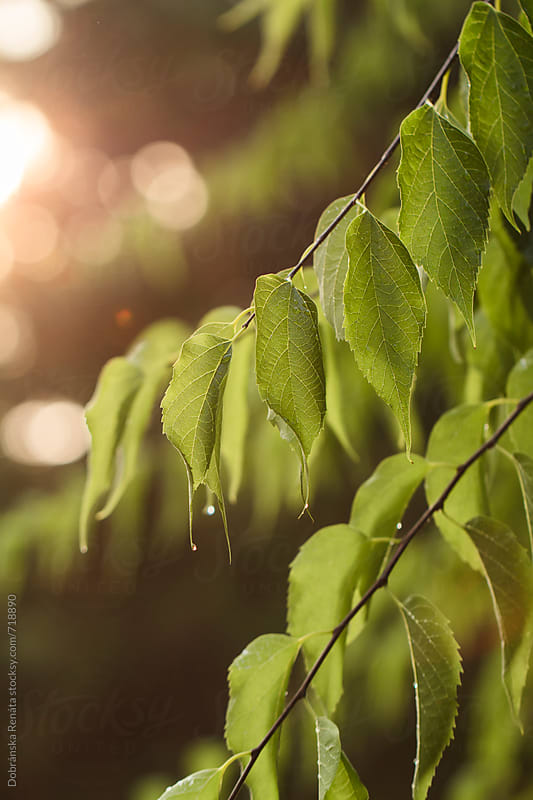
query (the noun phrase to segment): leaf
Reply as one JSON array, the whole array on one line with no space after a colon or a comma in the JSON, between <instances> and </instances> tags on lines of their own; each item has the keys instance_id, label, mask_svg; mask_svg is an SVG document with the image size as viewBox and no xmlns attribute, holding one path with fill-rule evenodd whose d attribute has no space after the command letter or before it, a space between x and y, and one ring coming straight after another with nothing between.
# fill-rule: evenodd
<instances>
[{"instance_id":1,"label":"leaf","mask_svg":"<svg viewBox=\"0 0 533 800\"><path fill-rule=\"evenodd\" d=\"M512 455L516 468L523 499L525 513L530 543L531 553L533 558L533 459L523 453L516 452Z\"/></svg>"},{"instance_id":2,"label":"leaf","mask_svg":"<svg viewBox=\"0 0 533 800\"><path fill-rule=\"evenodd\" d=\"M425 800L434 776L435 771L445 749L451 741L457 712L457 689L460 683L461 664L456 641L445 617L432 603L420 596L411 596L403 603L397 601L405 626L408 639L414 678L417 719L417 748L412 789L413 800Z\"/></svg>"},{"instance_id":3,"label":"leaf","mask_svg":"<svg viewBox=\"0 0 533 800\"><path fill-rule=\"evenodd\" d=\"M339 731L336 725L332 721L325 717L318 717L315 724L317 739L318 783L319 800L323 800L333 781L338 770L341 754L341 748Z\"/></svg>"},{"instance_id":4,"label":"leaf","mask_svg":"<svg viewBox=\"0 0 533 800\"><path fill-rule=\"evenodd\" d=\"M191 800L218 800L222 773L221 769L206 769L192 774L176 783L172 786L167 788L158 800L172 800L175 798L188 798Z\"/></svg>"},{"instance_id":5,"label":"leaf","mask_svg":"<svg viewBox=\"0 0 533 800\"><path fill-rule=\"evenodd\" d=\"M524 12L527 16L530 22L533 23L533 0L519 0L519 3Z\"/></svg>"},{"instance_id":6,"label":"leaf","mask_svg":"<svg viewBox=\"0 0 533 800\"><path fill-rule=\"evenodd\" d=\"M531 226L529 218L529 212L533 188L533 158L531 158L528 165L526 172L515 193L513 201L513 207L515 212L527 231L531 231Z\"/></svg>"},{"instance_id":7,"label":"leaf","mask_svg":"<svg viewBox=\"0 0 533 800\"><path fill-rule=\"evenodd\" d=\"M121 357L116 357L107 362L100 375L95 392L86 409L86 419L92 440L88 463L88 471L81 505L79 535L81 552L87 552L89 521L95 507L111 487L114 473L116 452L134 396L142 381L142 372L136 365Z\"/></svg>"},{"instance_id":8,"label":"leaf","mask_svg":"<svg viewBox=\"0 0 533 800\"><path fill-rule=\"evenodd\" d=\"M357 773L346 756L342 751L338 769L334 780L329 790L325 796L324 800L368 800L369 796Z\"/></svg>"},{"instance_id":9,"label":"leaf","mask_svg":"<svg viewBox=\"0 0 533 800\"><path fill-rule=\"evenodd\" d=\"M497 12L486 3L475 2L464 24L460 39L459 55L470 82L469 105L470 127L475 141L487 164L498 202L509 222L516 226L513 210L513 197L524 176L533 151L533 50L531 37L518 22L505 14Z\"/></svg>"},{"instance_id":10,"label":"leaf","mask_svg":"<svg viewBox=\"0 0 533 800\"><path fill-rule=\"evenodd\" d=\"M509 373L506 392L508 397L519 400L533 391L533 348L523 355ZM510 435L516 449L533 458L533 408L530 404L514 422L510 429Z\"/></svg>"},{"instance_id":11,"label":"leaf","mask_svg":"<svg viewBox=\"0 0 533 800\"><path fill-rule=\"evenodd\" d=\"M487 421L489 409L483 404L457 406L441 416L434 426L430 435L426 455L427 461L435 465L427 475L425 483L427 502L431 505L439 496L454 476L457 467L469 457L483 442L484 427ZM445 503L444 510L449 517L445 516L441 511L436 512L434 519L445 539L461 558L474 569L481 571L481 566L477 552L460 526L473 516L486 513L487 504L483 480L483 470L481 460L477 460L466 472L451 493Z\"/></svg>"},{"instance_id":12,"label":"leaf","mask_svg":"<svg viewBox=\"0 0 533 800\"><path fill-rule=\"evenodd\" d=\"M227 528L223 498L219 477L219 460L222 401L232 350L233 326L223 323L209 323L203 326L184 342L178 359L174 365L172 379L163 398L161 405L163 412L163 432L181 455L186 467L189 486L189 518L192 542L192 502L194 493L200 484L207 484L218 499L227 535Z\"/></svg>"},{"instance_id":13,"label":"leaf","mask_svg":"<svg viewBox=\"0 0 533 800\"><path fill-rule=\"evenodd\" d=\"M409 454L411 441L410 400L425 321L425 301L421 290L419 275L406 249L397 236L380 222L367 209L347 226L346 245L349 256L349 266L344 288L346 337L354 353L356 360L364 375L379 395L392 409L399 421Z\"/></svg>"},{"instance_id":14,"label":"leaf","mask_svg":"<svg viewBox=\"0 0 533 800\"><path fill-rule=\"evenodd\" d=\"M496 520L480 516L473 519L466 525L466 529L479 554L483 567L483 571L491 596L501 642L502 664L502 677L513 715L518 725L522 728L519 718L521 699L529 665L529 656L533 639L533 575L531 566L525 550L520 544L513 532L504 524Z\"/></svg>"},{"instance_id":15,"label":"leaf","mask_svg":"<svg viewBox=\"0 0 533 800\"><path fill-rule=\"evenodd\" d=\"M248 431L249 415L248 393L250 374L253 369L253 337L248 333L237 339L233 346L233 351L224 398L222 431L221 436L221 454L229 475L229 483L228 494L230 502L235 503L242 481L246 448L246 436Z\"/></svg>"},{"instance_id":16,"label":"leaf","mask_svg":"<svg viewBox=\"0 0 533 800\"><path fill-rule=\"evenodd\" d=\"M338 340L344 339L344 285L349 263L345 242L346 231L351 221L361 212L360 207L356 206L348 212L314 253L313 266L317 277L319 288L320 302L327 320L333 327ZM319 219L315 233L315 239L326 229L348 203L352 196L346 196L338 199L329 204Z\"/></svg>"},{"instance_id":17,"label":"leaf","mask_svg":"<svg viewBox=\"0 0 533 800\"><path fill-rule=\"evenodd\" d=\"M315 439L322 429L325 412L325 383L316 307L311 299L303 292L295 288L288 279L272 273L258 278L254 298L257 327L256 350L256 373L258 389L269 410L269 419L277 425L283 438L291 442L299 456L302 466L303 494L306 507L309 493L307 458Z\"/></svg>"},{"instance_id":18,"label":"leaf","mask_svg":"<svg viewBox=\"0 0 533 800\"><path fill-rule=\"evenodd\" d=\"M288 607L288 632L295 637L301 637L314 631L323 633L307 638L302 644L306 665L310 669L330 637L330 631L341 621L351 608L351 602L357 578L359 560L363 558L365 539L361 534L349 525L339 524L327 527L315 533L301 548L291 565L289 580ZM324 702L329 712L333 713L342 693L342 683L345 641L344 633L337 642L313 682L313 686Z\"/></svg>"},{"instance_id":19,"label":"leaf","mask_svg":"<svg viewBox=\"0 0 533 800\"><path fill-rule=\"evenodd\" d=\"M401 126L402 155L398 175L401 198L399 224L400 234L416 263L422 266L449 298L456 303L469 328L471 335L475 341L473 321L473 299L477 276L487 238L489 209L490 178L482 156L470 138L428 104L410 113Z\"/></svg>"},{"instance_id":20,"label":"leaf","mask_svg":"<svg viewBox=\"0 0 533 800\"><path fill-rule=\"evenodd\" d=\"M229 670L229 681L230 697L227 711L225 736L229 748L235 753L248 751L259 744L283 709L286 690L291 670L299 650L299 642L289 636L278 634L266 634L253 640L233 662ZM278 734L273 737L260 755L247 780L253 798L257 800L278 800L276 758Z\"/></svg>"}]
</instances>

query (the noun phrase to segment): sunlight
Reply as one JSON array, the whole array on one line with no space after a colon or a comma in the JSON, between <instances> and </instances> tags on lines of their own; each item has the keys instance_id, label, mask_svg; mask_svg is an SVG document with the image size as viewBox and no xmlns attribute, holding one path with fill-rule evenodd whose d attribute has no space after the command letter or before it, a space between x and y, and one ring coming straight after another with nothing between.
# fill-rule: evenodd
<instances>
[{"instance_id":1,"label":"sunlight","mask_svg":"<svg viewBox=\"0 0 533 800\"><path fill-rule=\"evenodd\" d=\"M59 37L62 25L61 17L57 10L52 5L41 0L3 0L0 4L0 58L15 61L22 61L38 57L50 49Z\"/></svg>"},{"instance_id":2,"label":"sunlight","mask_svg":"<svg viewBox=\"0 0 533 800\"><path fill-rule=\"evenodd\" d=\"M26 172L46 150L50 144L52 137L52 133L45 117L38 109L29 104L13 101L6 95L0 93L0 205L6 202L19 188Z\"/></svg>"}]
</instances>

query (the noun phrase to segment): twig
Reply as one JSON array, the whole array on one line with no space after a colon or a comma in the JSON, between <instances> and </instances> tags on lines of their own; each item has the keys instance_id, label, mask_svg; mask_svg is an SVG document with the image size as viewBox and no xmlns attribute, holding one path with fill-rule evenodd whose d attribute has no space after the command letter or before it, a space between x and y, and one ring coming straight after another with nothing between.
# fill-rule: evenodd
<instances>
[{"instance_id":1,"label":"twig","mask_svg":"<svg viewBox=\"0 0 533 800\"><path fill-rule=\"evenodd\" d=\"M250 751L250 760L242 772L227 800L234 800L237 796L254 764L262 751L298 702L304 698L313 679L336 642L350 622L378 590L386 585L391 573L412 540L437 511L442 509L445 501L464 474L483 454L494 446L515 420L533 400L533 391L527 396L519 401L514 410L489 439L476 450L466 461L456 468L455 475L435 502L427 508L399 543L393 555L379 576L357 604L332 631L331 637L298 689L260 743Z\"/></svg>"}]
</instances>

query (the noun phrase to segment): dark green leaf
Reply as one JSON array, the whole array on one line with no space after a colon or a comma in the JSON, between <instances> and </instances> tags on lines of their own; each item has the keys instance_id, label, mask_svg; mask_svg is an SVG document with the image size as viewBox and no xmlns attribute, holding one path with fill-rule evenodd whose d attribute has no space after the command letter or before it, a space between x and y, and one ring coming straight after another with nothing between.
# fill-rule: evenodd
<instances>
[{"instance_id":1,"label":"dark green leaf","mask_svg":"<svg viewBox=\"0 0 533 800\"><path fill-rule=\"evenodd\" d=\"M533 392L533 349L531 349L517 362L509 374L507 382L507 397L518 400ZM516 449L533 459L533 408L531 405L525 409L511 426L510 435Z\"/></svg>"},{"instance_id":2,"label":"dark green leaf","mask_svg":"<svg viewBox=\"0 0 533 800\"><path fill-rule=\"evenodd\" d=\"M349 525L341 524L327 527L317 532L303 545L291 566L289 581L288 610L288 631L297 638L315 631L324 633L307 638L303 644L306 665L310 668L329 639L329 632L340 622L350 609L360 560L366 543L365 537ZM313 685L331 714L334 710L342 693L342 684L345 638L344 633L335 645L327 660L313 681Z\"/></svg>"},{"instance_id":3,"label":"dark green leaf","mask_svg":"<svg viewBox=\"0 0 533 800\"><path fill-rule=\"evenodd\" d=\"M323 800L334 779L339 767L341 752L341 747L339 731L337 727L332 721L325 717L317 717L316 722L317 750L318 772L318 786L319 800Z\"/></svg>"},{"instance_id":4,"label":"dark green leaf","mask_svg":"<svg viewBox=\"0 0 533 800\"><path fill-rule=\"evenodd\" d=\"M357 773L346 756L342 751L338 769L333 782L330 788L325 796L324 800L368 800L369 796Z\"/></svg>"},{"instance_id":5,"label":"dark green leaf","mask_svg":"<svg viewBox=\"0 0 533 800\"><path fill-rule=\"evenodd\" d=\"M422 266L449 298L456 303L474 339L473 312L473 296L482 253L486 244L488 225L490 181L484 160L476 146L468 136L438 113L429 104L410 113L401 126L402 156L398 174L401 197L401 209L399 221L400 234L416 263Z\"/></svg>"},{"instance_id":6,"label":"dark green leaf","mask_svg":"<svg viewBox=\"0 0 533 800\"><path fill-rule=\"evenodd\" d=\"M278 634L262 635L251 642L233 662L229 670L230 697L226 719L226 740L229 748L235 753L249 751L261 741L283 709L286 690L291 670L299 650L299 642L289 636ZM274 736L262 752L250 773L247 783L255 800L278 800L276 757L278 736Z\"/></svg>"},{"instance_id":7,"label":"dark green leaf","mask_svg":"<svg viewBox=\"0 0 533 800\"><path fill-rule=\"evenodd\" d=\"M272 274L258 278L254 298L257 327L256 352L256 372L258 389L269 410L269 417L278 427L282 436L293 445L300 458L302 466L304 502L308 502L308 474L307 459L313 443L322 428L325 411L325 383L316 307L311 299L303 292L295 288L289 280L281 276Z\"/></svg>"},{"instance_id":8,"label":"dark green leaf","mask_svg":"<svg viewBox=\"0 0 533 800\"><path fill-rule=\"evenodd\" d=\"M162 794L158 800L174 800L174 798L189 798L189 800L218 800L220 785L222 777L222 771L218 769L206 769L192 774L170 787Z\"/></svg>"},{"instance_id":9,"label":"dark green leaf","mask_svg":"<svg viewBox=\"0 0 533 800\"><path fill-rule=\"evenodd\" d=\"M425 320L425 304L418 273L406 249L397 236L380 222L366 209L347 227L346 244L349 256L349 267L344 288L346 336L363 373L379 395L391 407L399 421L409 454L411 441L410 400Z\"/></svg>"},{"instance_id":10,"label":"dark green leaf","mask_svg":"<svg viewBox=\"0 0 533 800\"><path fill-rule=\"evenodd\" d=\"M519 716L522 694L529 666L529 659L533 637L533 571L525 550L520 544L512 531L504 523L484 517L476 517L467 524L466 529L479 554L483 567L483 571L491 596L501 641L502 653L502 677L514 717L520 726Z\"/></svg>"},{"instance_id":11,"label":"dark green leaf","mask_svg":"<svg viewBox=\"0 0 533 800\"><path fill-rule=\"evenodd\" d=\"M425 800L439 761L452 738L457 708L457 688L460 683L461 664L457 645L447 620L439 610L424 597L413 596L398 605L403 618L408 638L414 677L417 718L417 749L412 789L413 800Z\"/></svg>"},{"instance_id":12,"label":"dark green leaf","mask_svg":"<svg viewBox=\"0 0 533 800\"><path fill-rule=\"evenodd\" d=\"M470 80L469 111L472 134L487 164L498 201L508 220L514 225L513 200L516 191L523 178L533 151L533 40L520 24L505 14L496 11L487 3L475 2L465 22L460 39L459 55Z\"/></svg>"}]
</instances>

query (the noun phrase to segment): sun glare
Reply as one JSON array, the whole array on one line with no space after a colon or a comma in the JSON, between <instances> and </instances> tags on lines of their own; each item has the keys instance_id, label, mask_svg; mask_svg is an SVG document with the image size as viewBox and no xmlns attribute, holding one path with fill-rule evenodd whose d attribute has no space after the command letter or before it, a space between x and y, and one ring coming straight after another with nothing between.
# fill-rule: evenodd
<instances>
[{"instance_id":1,"label":"sun glare","mask_svg":"<svg viewBox=\"0 0 533 800\"><path fill-rule=\"evenodd\" d=\"M14 101L5 95L0 94L0 205L6 202L19 188L26 172L38 159L49 146L52 138L51 130L44 115L32 105Z\"/></svg>"}]
</instances>

